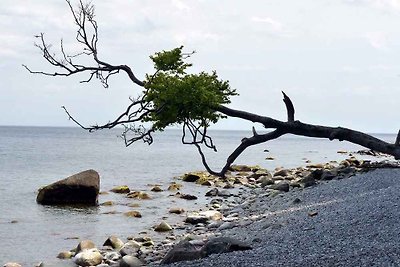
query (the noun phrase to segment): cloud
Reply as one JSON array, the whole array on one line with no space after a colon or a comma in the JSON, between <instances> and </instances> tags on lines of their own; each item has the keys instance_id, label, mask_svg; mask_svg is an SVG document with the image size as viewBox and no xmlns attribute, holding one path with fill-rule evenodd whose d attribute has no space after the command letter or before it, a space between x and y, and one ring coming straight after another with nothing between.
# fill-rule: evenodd
<instances>
[{"instance_id":1,"label":"cloud","mask_svg":"<svg viewBox=\"0 0 400 267\"><path fill-rule=\"evenodd\" d=\"M254 22L257 22L264 23L268 25L272 31L277 32L281 32L282 30L282 23L269 17L255 17L257 16L253 17L250 19Z\"/></svg>"},{"instance_id":2,"label":"cloud","mask_svg":"<svg viewBox=\"0 0 400 267\"><path fill-rule=\"evenodd\" d=\"M260 24L257 26L261 26L261 30L267 32L272 35L282 37L291 37L293 34L288 31L281 22L270 17L264 17L254 16L250 18L251 22L258 24Z\"/></svg>"},{"instance_id":3,"label":"cloud","mask_svg":"<svg viewBox=\"0 0 400 267\"><path fill-rule=\"evenodd\" d=\"M177 8L180 10L185 11L190 10L190 7L180 0L172 0L172 4Z\"/></svg>"},{"instance_id":4,"label":"cloud","mask_svg":"<svg viewBox=\"0 0 400 267\"><path fill-rule=\"evenodd\" d=\"M372 7L386 11L393 11L400 12L400 0L344 0L342 1L346 4L357 5L363 6L361 5L368 6L372 6Z\"/></svg>"},{"instance_id":5,"label":"cloud","mask_svg":"<svg viewBox=\"0 0 400 267\"><path fill-rule=\"evenodd\" d=\"M370 45L374 48L379 50L383 50L387 48L387 37L385 33L381 32L368 32L366 35L366 37Z\"/></svg>"}]
</instances>

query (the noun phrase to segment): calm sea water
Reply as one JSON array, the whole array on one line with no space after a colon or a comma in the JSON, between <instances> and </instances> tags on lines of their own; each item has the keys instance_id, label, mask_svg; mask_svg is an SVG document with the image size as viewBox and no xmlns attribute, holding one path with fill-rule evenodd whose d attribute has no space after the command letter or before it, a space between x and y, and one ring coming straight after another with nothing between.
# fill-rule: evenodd
<instances>
[{"instance_id":1,"label":"calm sea water","mask_svg":"<svg viewBox=\"0 0 400 267\"><path fill-rule=\"evenodd\" d=\"M38 188L86 169L96 169L101 177L101 191L107 191L118 185L126 185L135 190L149 190L151 184L160 184L165 188L177 176L189 171L203 169L195 147L180 144L180 131L170 130L156 136L154 144L150 146L140 143L126 148L121 139L117 137L120 133L118 129L98 132L91 134L77 128L19 127L0 127L0 264L10 261L17 261L29 267L41 261L53 261L60 251L75 247L79 240L70 238L90 239L100 246L109 235L113 234L123 238L146 230L152 235L151 227L167 215L171 205L185 206L188 201L168 197L168 192L159 193L150 200L140 202L139 211L144 215L142 219L128 218L119 213L111 215L106 213L112 211L123 212L131 209L125 204L134 202L116 194L100 195L99 203L109 200L115 201L117 205L110 207L82 208L61 208L37 205L35 199ZM236 163L258 164L268 169L272 169L278 166L293 167L304 165L304 157L315 163L342 159L346 157L335 152L339 150L355 151L362 148L349 143L288 136L249 149L238 159ZM212 166L221 168L229 155L239 143L242 138L252 133L241 131L215 131L211 133L215 140L219 153L207 153ZM188 193L202 195L207 188L193 185L184 185ZM379 135L380 138L393 142L395 135ZM266 156L273 156L275 161L265 161ZM200 199L196 203L201 206L205 200Z\"/></svg>"}]
</instances>

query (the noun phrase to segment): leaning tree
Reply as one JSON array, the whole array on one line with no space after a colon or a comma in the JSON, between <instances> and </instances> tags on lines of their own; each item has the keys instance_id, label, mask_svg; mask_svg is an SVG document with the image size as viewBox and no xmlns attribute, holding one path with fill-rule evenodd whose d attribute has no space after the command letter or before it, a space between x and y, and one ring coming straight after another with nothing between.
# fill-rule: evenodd
<instances>
[{"instance_id":1,"label":"leaning tree","mask_svg":"<svg viewBox=\"0 0 400 267\"><path fill-rule=\"evenodd\" d=\"M215 71L210 73L204 72L189 75L188 70L192 65L186 61L194 52L184 53L182 47L156 53L150 57L154 65L154 73L146 75L144 81L138 79L133 70L127 65L116 65L103 60L98 52L98 25L95 19L94 6L79 1L78 8L74 8L69 0L66 0L71 12L77 28L76 40L83 48L79 54L69 54L65 51L62 41L58 55L49 50L51 45L47 43L43 33L37 36L39 42L35 44L41 52L44 59L57 70L53 72L35 71L24 65L27 70L32 73L50 76L69 76L81 73L88 73L88 78L80 82L87 83L97 78L106 89L109 85L108 81L111 76L121 73L125 73L133 84L140 87L140 95L135 98L130 98L131 102L117 118L103 125L83 126L63 107L69 118L82 128L91 132L103 129L109 129L122 125L124 129L122 136L127 146L141 140L149 145L153 143L153 132L162 131L169 126L179 124L182 128L182 143L194 145L198 149L202 162L209 173L223 177L231 165L246 148L275 139L287 134L351 142L376 151L392 155L396 159L400 159L400 130L395 142L391 144L367 134L347 128L337 127L329 127L304 123L295 119L295 111L292 101L283 91L283 99L287 114L287 121L281 121L269 117L230 108L226 106L230 101L230 97L237 95L236 91L230 87L229 82L220 79ZM207 163L203 148L207 148L216 151L216 147L208 131L209 126L226 117L234 117L262 125L269 132L258 135L253 126L252 136L241 139L237 147L228 157L226 163L220 171L213 171ZM84 56L92 61L92 65L83 64L79 62Z\"/></svg>"}]
</instances>

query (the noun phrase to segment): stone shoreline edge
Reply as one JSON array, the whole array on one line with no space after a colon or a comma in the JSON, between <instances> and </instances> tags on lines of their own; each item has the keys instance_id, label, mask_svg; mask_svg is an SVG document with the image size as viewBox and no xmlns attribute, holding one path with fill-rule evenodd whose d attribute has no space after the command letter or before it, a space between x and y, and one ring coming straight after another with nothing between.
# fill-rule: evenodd
<instances>
[{"instance_id":1,"label":"stone shoreline edge","mask_svg":"<svg viewBox=\"0 0 400 267\"><path fill-rule=\"evenodd\" d=\"M194 172L186 174L181 177L183 182L192 182L212 188L205 195L210 198L210 203L203 207L199 207L199 212L186 215L186 220L179 225L171 226L162 221L156 230L169 233L165 240L157 244L150 238L138 237L128 237L126 243L114 235L107 239L102 248L97 248L93 242L86 240L81 241L75 249L59 253L58 258L63 260L53 265L58 266L62 262L69 266L72 261L80 266L149 266L170 263L177 261L191 260L205 257L212 253L201 255L195 254L203 249L210 240L223 236L225 231L231 229L245 227L265 217L265 214L251 214L243 217L238 206L242 208L248 206L257 199L263 198L267 201L285 193L295 190L300 190L333 180L343 179L378 168L400 168L399 162L386 160L375 162L359 160L354 157L351 157L338 163L333 161L323 164L309 164L305 166L291 169L278 168L271 172L258 166L233 165L227 177L223 180L203 172ZM177 244L186 243L182 254L182 249L174 251L176 255L172 255ZM5 267L14 267L21 266L16 263L6 263ZM52 266L48 264L40 263L36 266ZM177 196L184 198L189 196L181 195L178 191ZM235 192L231 192L231 188L236 188ZM309 216L318 215L310 212ZM179 213L171 210L170 213ZM295 198L294 202L301 200Z\"/></svg>"}]
</instances>

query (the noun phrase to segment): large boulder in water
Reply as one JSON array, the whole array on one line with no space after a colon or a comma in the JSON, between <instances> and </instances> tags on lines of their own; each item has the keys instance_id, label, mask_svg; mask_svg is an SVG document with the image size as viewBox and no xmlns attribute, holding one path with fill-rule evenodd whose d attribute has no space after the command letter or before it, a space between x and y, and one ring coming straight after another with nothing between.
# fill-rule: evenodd
<instances>
[{"instance_id":1,"label":"large boulder in water","mask_svg":"<svg viewBox=\"0 0 400 267\"><path fill-rule=\"evenodd\" d=\"M97 205L100 183L100 179L99 175L95 170L91 170L84 171L44 187L40 189L36 199L37 203L46 205L69 204L74 204Z\"/></svg>"}]
</instances>

